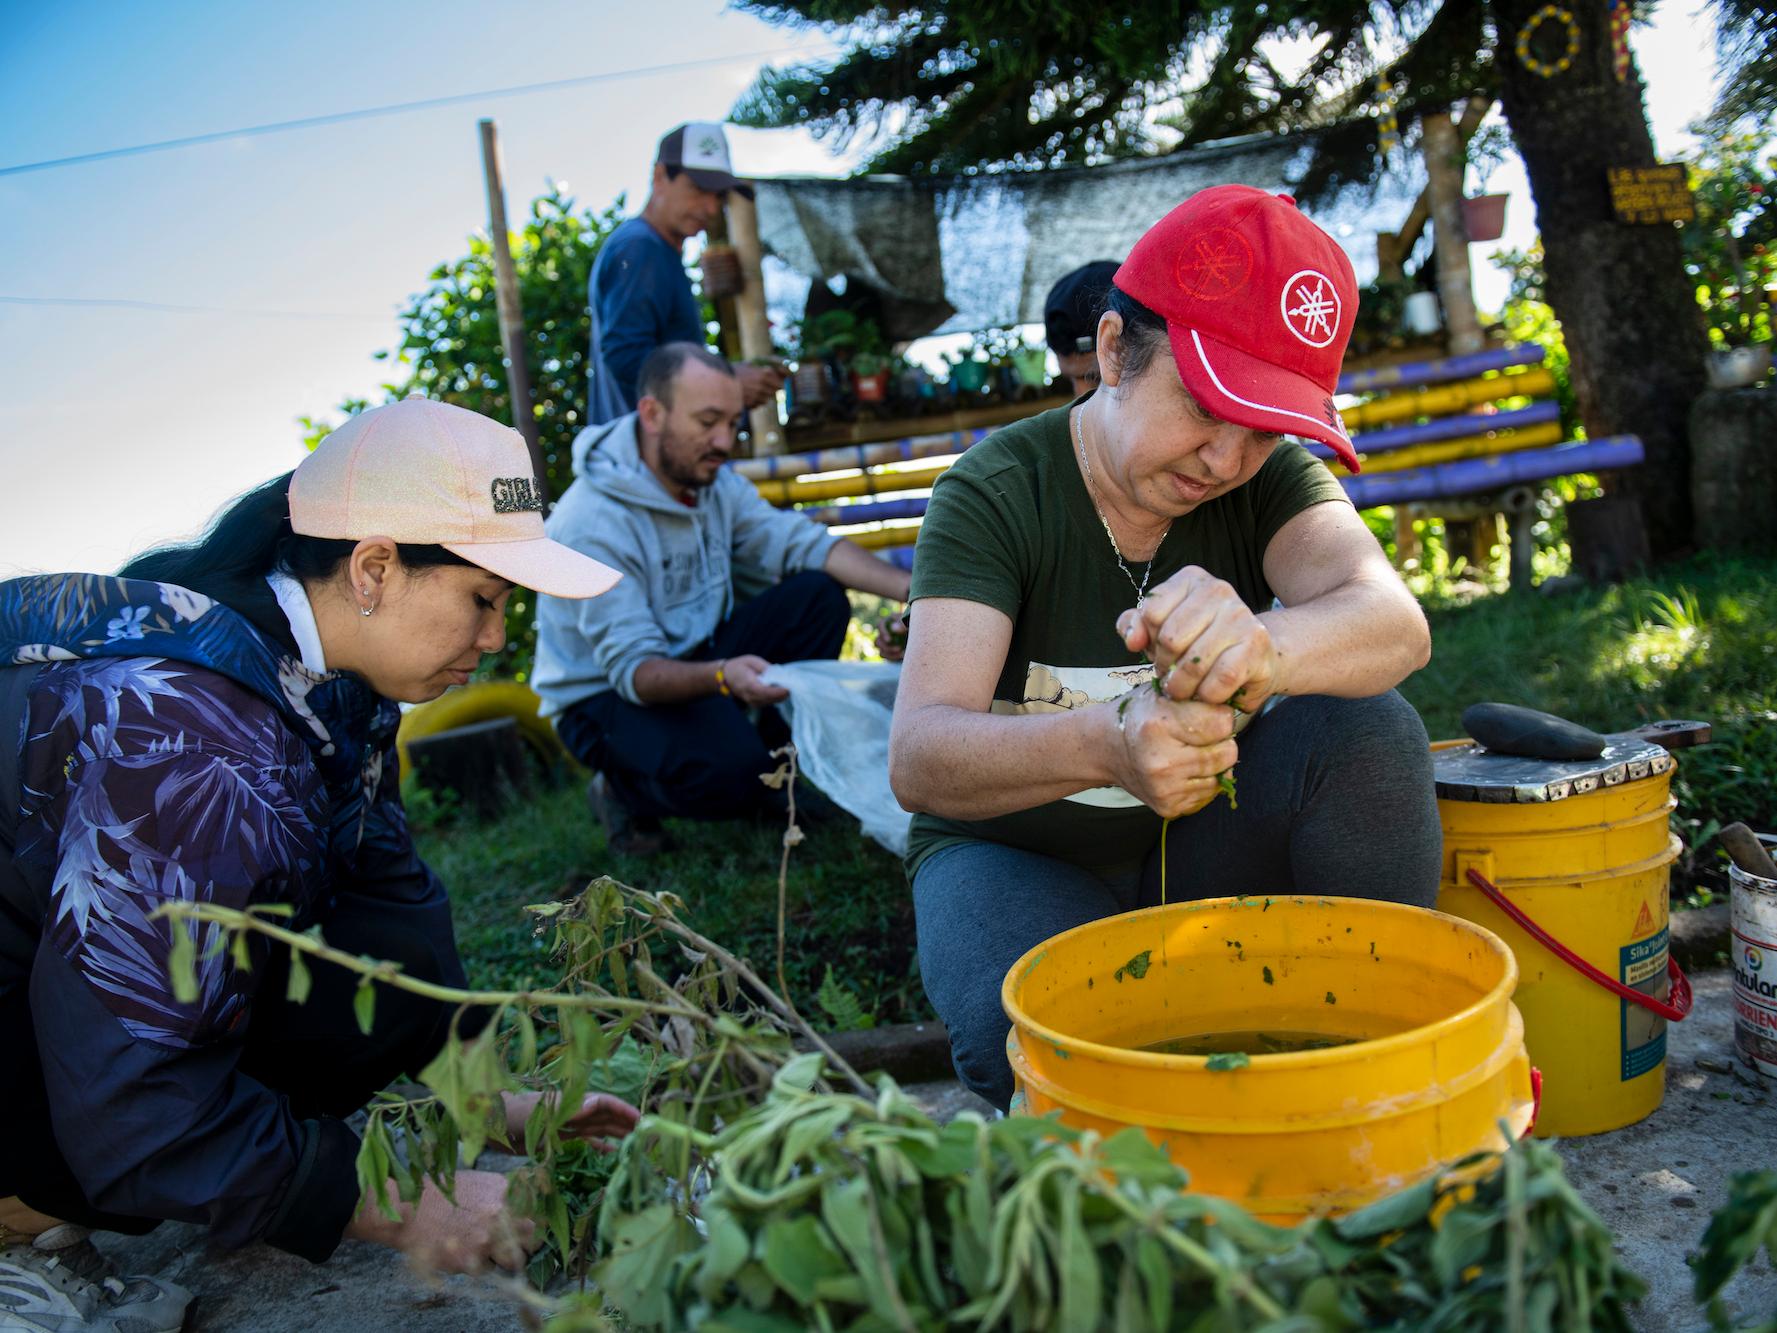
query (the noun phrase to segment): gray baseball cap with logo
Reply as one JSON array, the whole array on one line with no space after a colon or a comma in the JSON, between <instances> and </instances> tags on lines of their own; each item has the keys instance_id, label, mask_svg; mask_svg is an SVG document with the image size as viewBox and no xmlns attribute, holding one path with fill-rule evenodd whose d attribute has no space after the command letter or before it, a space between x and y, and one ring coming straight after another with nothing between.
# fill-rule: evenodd
<instances>
[{"instance_id":1,"label":"gray baseball cap with logo","mask_svg":"<svg viewBox=\"0 0 1777 1333\"><path fill-rule=\"evenodd\" d=\"M660 140L656 161L660 164L683 169L700 188L718 193L733 190L752 200L754 190L734 175L722 125L708 122L691 122L674 128Z\"/></svg>"}]
</instances>

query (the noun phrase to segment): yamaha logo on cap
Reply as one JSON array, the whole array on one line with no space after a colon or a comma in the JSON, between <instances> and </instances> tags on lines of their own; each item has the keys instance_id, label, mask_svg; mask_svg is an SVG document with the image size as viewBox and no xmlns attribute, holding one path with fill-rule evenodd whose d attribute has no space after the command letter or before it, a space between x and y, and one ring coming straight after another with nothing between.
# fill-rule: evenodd
<instances>
[{"instance_id":1,"label":"yamaha logo on cap","mask_svg":"<svg viewBox=\"0 0 1777 1333\"><path fill-rule=\"evenodd\" d=\"M1285 282L1280 305L1286 326L1301 341L1314 348L1323 348L1332 342L1337 333L1342 311L1340 296L1330 278L1314 270L1308 269L1297 272Z\"/></svg>"},{"instance_id":2,"label":"yamaha logo on cap","mask_svg":"<svg viewBox=\"0 0 1777 1333\"><path fill-rule=\"evenodd\" d=\"M491 484L494 513L511 513L531 511L542 511L544 507L539 487L533 477L520 476L494 479Z\"/></svg>"}]
</instances>

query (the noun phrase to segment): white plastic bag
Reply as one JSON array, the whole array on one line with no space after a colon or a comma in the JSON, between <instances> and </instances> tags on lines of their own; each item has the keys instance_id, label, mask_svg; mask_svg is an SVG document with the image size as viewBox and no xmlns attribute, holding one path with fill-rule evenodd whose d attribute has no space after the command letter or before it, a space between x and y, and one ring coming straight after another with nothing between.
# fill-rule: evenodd
<instances>
[{"instance_id":1,"label":"white plastic bag","mask_svg":"<svg viewBox=\"0 0 1777 1333\"><path fill-rule=\"evenodd\" d=\"M776 705L789 721L801 771L832 800L859 820L864 832L896 855L905 855L911 816L897 802L889 785L888 742L893 705L900 674L899 664L834 661L808 661L770 666L762 679L790 691L790 698Z\"/></svg>"}]
</instances>

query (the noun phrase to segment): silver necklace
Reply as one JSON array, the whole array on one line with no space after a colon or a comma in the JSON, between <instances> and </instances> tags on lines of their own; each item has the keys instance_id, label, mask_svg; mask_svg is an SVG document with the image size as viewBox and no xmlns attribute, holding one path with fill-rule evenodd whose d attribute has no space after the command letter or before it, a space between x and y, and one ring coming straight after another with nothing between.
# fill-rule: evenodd
<instances>
[{"instance_id":1,"label":"silver necklace","mask_svg":"<svg viewBox=\"0 0 1777 1333\"><path fill-rule=\"evenodd\" d=\"M1143 602L1159 549L1158 543L1153 558L1149 559L1142 581L1138 585L1122 555L1119 546L1096 496L1096 488L1083 440L1083 406L1074 419L1076 441L1090 499L1110 544L1118 566L1136 592L1138 606ZM1161 533L1160 544L1163 544L1171 525L1169 521Z\"/></svg>"}]
</instances>

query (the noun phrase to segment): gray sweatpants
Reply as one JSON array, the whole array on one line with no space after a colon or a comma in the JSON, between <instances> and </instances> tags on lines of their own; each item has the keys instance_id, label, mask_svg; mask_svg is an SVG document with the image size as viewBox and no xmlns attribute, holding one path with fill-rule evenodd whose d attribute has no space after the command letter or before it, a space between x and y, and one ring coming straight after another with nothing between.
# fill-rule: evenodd
<instances>
[{"instance_id":1,"label":"gray sweatpants","mask_svg":"<svg viewBox=\"0 0 1777 1333\"><path fill-rule=\"evenodd\" d=\"M1167 899L1171 901L1238 895L1308 893L1379 899L1430 907L1437 896L1442 846L1426 731L1413 707L1393 692L1356 700L1314 696L1282 699L1240 735L1236 810L1220 797L1204 810L1174 822L1167 835ZM1143 873L1110 881L1056 859L988 841L944 847L921 863L912 883L923 986L950 1034L954 1067L963 1083L1001 1109L1009 1104L1014 1085L1004 1051L1009 1024L1000 1004L1001 980L1018 957L1046 938L1095 919L1159 903L1159 848L1148 849Z\"/></svg>"}]
</instances>

